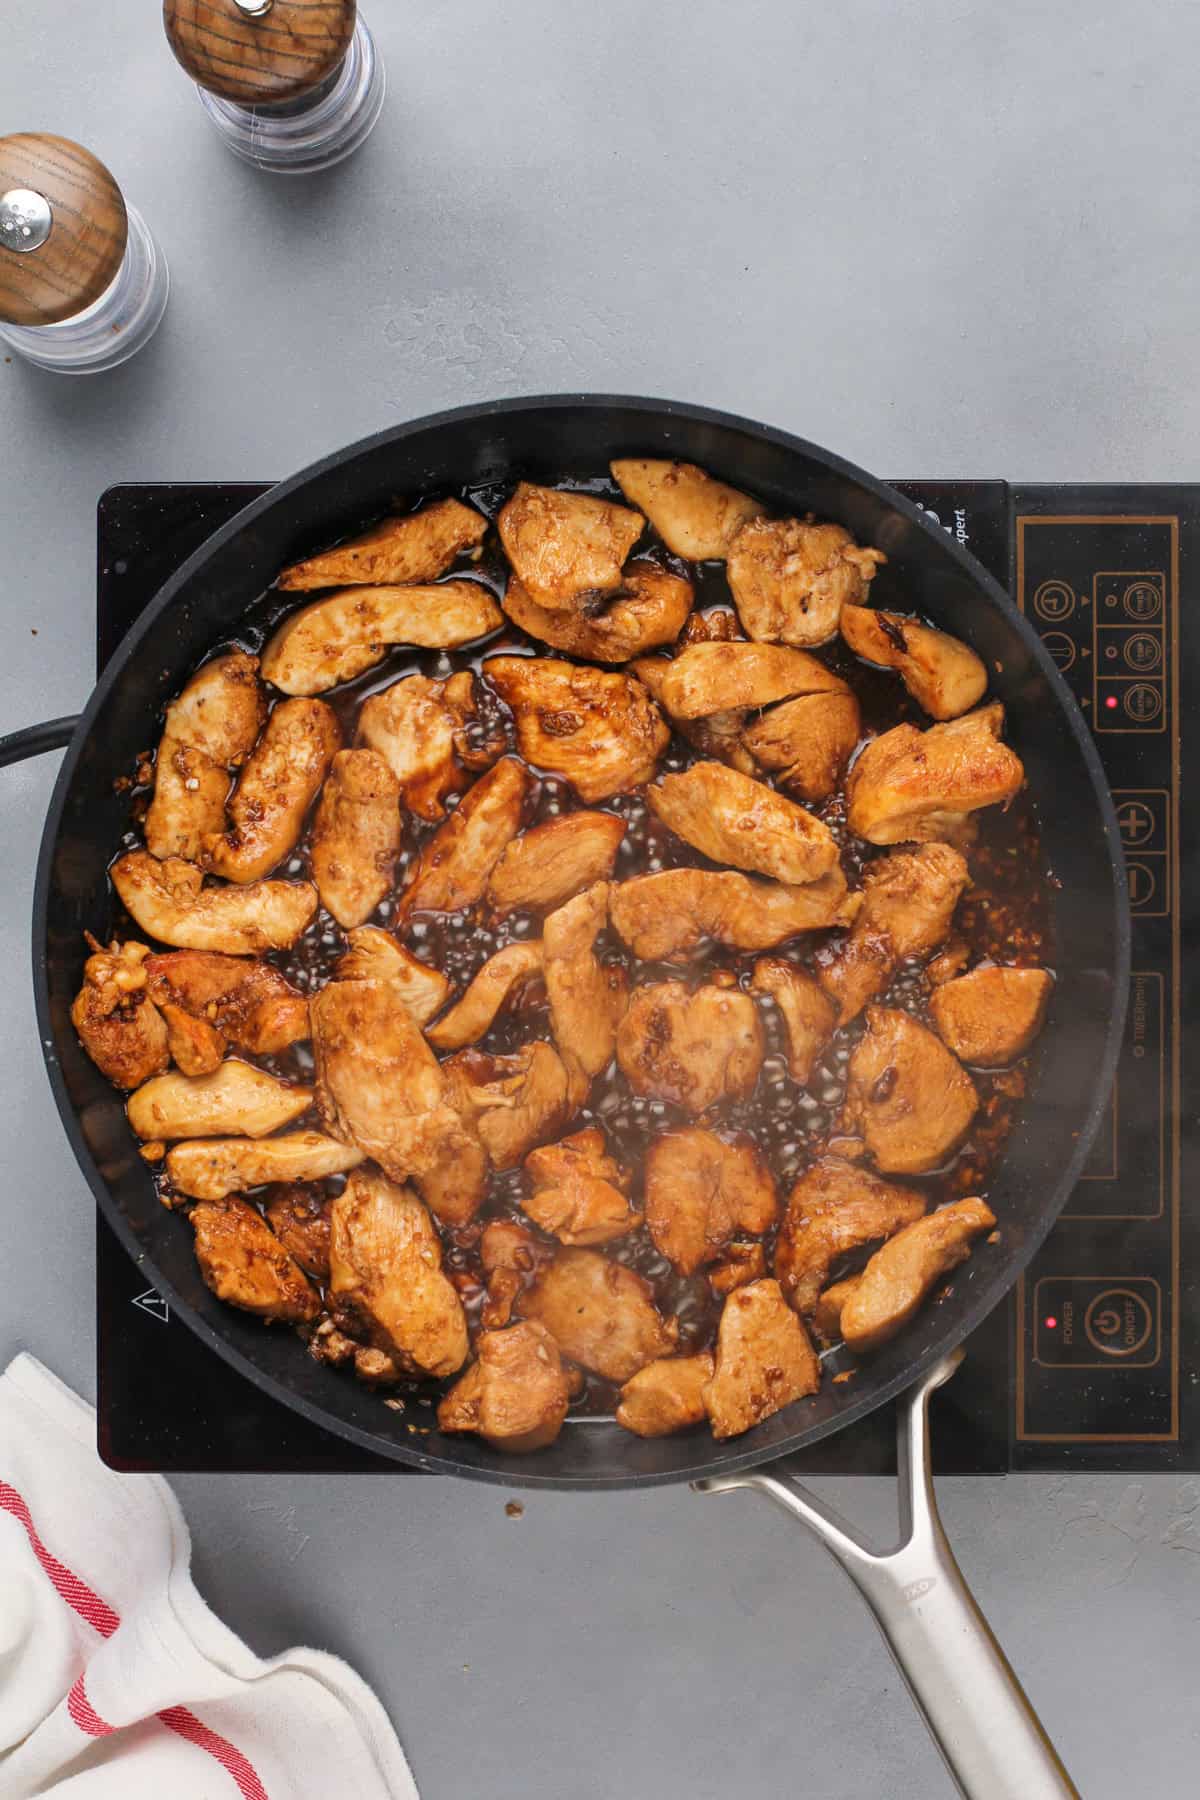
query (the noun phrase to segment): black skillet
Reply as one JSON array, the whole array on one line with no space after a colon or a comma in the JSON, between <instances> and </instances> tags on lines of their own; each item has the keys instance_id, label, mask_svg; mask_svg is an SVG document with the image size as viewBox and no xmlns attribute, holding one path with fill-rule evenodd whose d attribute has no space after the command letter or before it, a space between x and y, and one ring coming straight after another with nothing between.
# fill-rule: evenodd
<instances>
[{"instance_id":1,"label":"black skillet","mask_svg":"<svg viewBox=\"0 0 1200 1800\"><path fill-rule=\"evenodd\" d=\"M917 1463L925 1394L957 1345L1008 1290L1048 1232L1080 1173L1113 1076L1127 987L1129 930L1120 839L1100 764L1081 713L1036 636L995 581L945 532L883 483L822 449L782 432L706 409L642 399L570 395L488 403L405 424L344 450L270 490L218 532L170 579L118 648L82 716L2 741L0 763L68 741L41 843L33 917L34 982L43 1051L62 1121L99 1204L126 1247L185 1322L249 1380L308 1419L374 1452L421 1469L516 1485L595 1489L702 1479L712 1486L808 1445L907 1391L906 1458ZM200 1279L188 1233L162 1206L124 1118L123 1101L83 1053L69 1021L85 929L104 935L110 905L105 870L128 823L128 805L113 783L154 740L161 708L204 654L229 636L280 568L408 499L470 486L604 474L610 458L634 453L690 460L789 513L815 511L888 553L872 599L919 612L969 642L985 659L1038 807L1045 854L1061 886L1055 894L1058 984L1041 1044L1038 1077L988 1194L1003 1227L999 1245L981 1245L947 1294L843 1384L832 1384L731 1443L715 1444L705 1429L645 1442L604 1421L577 1425L533 1458L510 1458L473 1439L410 1436L403 1420L356 1383L304 1356L291 1333L273 1332L217 1302ZM990 1785L988 1741L1013 1732L998 1717L971 1752L961 1733L976 1711L956 1701L941 1719L928 1682L940 1691L960 1668L953 1656L923 1682L894 1630L889 1634L948 1758L972 1794L1064 1792L1056 1764L1015 1762L1001 1786ZM904 1581L909 1630L952 1583L951 1568ZM849 1567L854 1561L846 1539L832 1546Z\"/></svg>"}]
</instances>

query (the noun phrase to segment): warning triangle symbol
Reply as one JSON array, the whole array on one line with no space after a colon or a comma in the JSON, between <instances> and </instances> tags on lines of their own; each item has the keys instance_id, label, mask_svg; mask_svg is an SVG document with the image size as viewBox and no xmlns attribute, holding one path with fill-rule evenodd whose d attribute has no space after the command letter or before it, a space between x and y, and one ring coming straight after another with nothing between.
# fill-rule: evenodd
<instances>
[{"instance_id":1,"label":"warning triangle symbol","mask_svg":"<svg viewBox=\"0 0 1200 1800\"><path fill-rule=\"evenodd\" d=\"M169 1322L170 1316L168 1304L164 1297L151 1287L132 1299L133 1305L164 1324Z\"/></svg>"}]
</instances>

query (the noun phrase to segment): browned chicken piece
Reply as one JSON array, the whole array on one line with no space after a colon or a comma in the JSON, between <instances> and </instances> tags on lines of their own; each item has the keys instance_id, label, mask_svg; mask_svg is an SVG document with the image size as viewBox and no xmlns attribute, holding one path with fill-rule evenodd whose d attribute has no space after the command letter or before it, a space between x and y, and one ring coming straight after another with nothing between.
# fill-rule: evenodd
<instances>
[{"instance_id":1,"label":"browned chicken piece","mask_svg":"<svg viewBox=\"0 0 1200 1800\"><path fill-rule=\"evenodd\" d=\"M956 849L943 843L928 843L910 851L897 851L870 864L863 875L863 905L849 933L819 972L821 986L838 1007L837 1024L846 1024L871 999L886 987L901 961L930 954L948 935L955 907L970 878L966 861Z\"/></svg>"},{"instance_id":2,"label":"browned chicken piece","mask_svg":"<svg viewBox=\"0 0 1200 1800\"><path fill-rule=\"evenodd\" d=\"M498 1329L510 1323L514 1299L529 1282L540 1260L546 1260L545 1249L528 1229L511 1218L495 1218L485 1225L480 1239L479 1252L486 1285L486 1295L480 1315L481 1325L486 1329Z\"/></svg>"},{"instance_id":3,"label":"browned chicken piece","mask_svg":"<svg viewBox=\"0 0 1200 1800\"><path fill-rule=\"evenodd\" d=\"M600 498L522 482L498 515L499 536L516 577L540 606L552 610L578 609L587 597L620 587L623 566L646 523L640 514Z\"/></svg>"},{"instance_id":4,"label":"browned chicken piece","mask_svg":"<svg viewBox=\"0 0 1200 1800\"><path fill-rule=\"evenodd\" d=\"M643 513L671 551L689 561L723 560L739 527L764 512L763 506L746 494L719 481L694 464L652 459L617 459L609 467L626 498Z\"/></svg>"},{"instance_id":5,"label":"browned chicken piece","mask_svg":"<svg viewBox=\"0 0 1200 1800\"><path fill-rule=\"evenodd\" d=\"M313 1105L313 1089L284 1083L266 1071L231 1057L210 1074L195 1077L173 1072L155 1076L132 1093L126 1107L129 1121L137 1135L147 1141L237 1135L259 1139L302 1116Z\"/></svg>"},{"instance_id":6,"label":"browned chicken piece","mask_svg":"<svg viewBox=\"0 0 1200 1800\"><path fill-rule=\"evenodd\" d=\"M265 680L289 695L315 695L356 677L383 660L392 646L455 649L488 636L503 623L503 616L488 589L475 580L454 579L432 585L349 587L301 608L279 626L263 651L261 671Z\"/></svg>"},{"instance_id":7,"label":"browned chicken piece","mask_svg":"<svg viewBox=\"0 0 1200 1800\"><path fill-rule=\"evenodd\" d=\"M777 773L782 784L808 802L817 802L828 798L838 786L861 735L861 717L857 699L849 689L797 696L768 710L741 732L741 743L759 766Z\"/></svg>"},{"instance_id":8,"label":"browned chicken piece","mask_svg":"<svg viewBox=\"0 0 1200 1800\"><path fill-rule=\"evenodd\" d=\"M341 1140L354 1143L394 1181L412 1180L429 1206L445 1223L466 1223L484 1198L487 1158L475 1132L467 1129L451 1101L447 1079L407 1007L402 984L386 980L337 980L331 981L310 999L318 1110L327 1129Z\"/></svg>"},{"instance_id":9,"label":"browned chicken piece","mask_svg":"<svg viewBox=\"0 0 1200 1800\"><path fill-rule=\"evenodd\" d=\"M769 997L774 1001L784 1022L788 1047L788 1069L793 1080L800 1084L807 1083L819 1057L831 1038L836 1024L836 1009L823 992L814 975L784 958L762 957L755 963L750 985L752 991Z\"/></svg>"},{"instance_id":10,"label":"browned chicken piece","mask_svg":"<svg viewBox=\"0 0 1200 1800\"><path fill-rule=\"evenodd\" d=\"M226 1041L218 1029L206 1019L197 1017L171 1001L164 1001L160 1009L167 1028L167 1038L171 1059L185 1076L208 1075L217 1069L226 1054Z\"/></svg>"},{"instance_id":11,"label":"browned chicken piece","mask_svg":"<svg viewBox=\"0 0 1200 1800\"><path fill-rule=\"evenodd\" d=\"M109 873L120 900L139 928L160 942L183 949L220 952L232 955L255 955L269 950L290 948L312 920L319 902L315 887L304 881L267 880L244 886L203 886L203 872L190 862L172 857L160 862L146 851L135 850L120 856Z\"/></svg>"},{"instance_id":12,"label":"browned chicken piece","mask_svg":"<svg viewBox=\"0 0 1200 1800\"><path fill-rule=\"evenodd\" d=\"M241 1190L275 1182L312 1181L349 1171L364 1160L362 1150L314 1130L300 1130L261 1140L239 1137L180 1142L168 1151L164 1164L172 1187L179 1194L202 1200L216 1200Z\"/></svg>"},{"instance_id":13,"label":"browned chicken piece","mask_svg":"<svg viewBox=\"0 0 1200 1800\"><path fill-rule=\"evenodd\" d=\"M339 752L335 755L313 819L310 856L312 872L323 907L346 929L361 926L392 887L395 863L401 847L400 786L385 760L375 752L366 748Z\"/></svg>"},{"instance_id":14,"label":"browned chicken piece","mask_svg":"<svg viewBox=\"0 0 1200 1800\"><path fill-rule=\"evenodd\" d=\"M838 846L827 826L811 813L763 784L716 761L697 762L681 773L667 775L647 790L646 799L653 813L677 835L712 860L771 877L788 885L803 885L827 873L838 861Z\"/></svg>"},{"instance_id":15,"label":"browned chicken piece","mask_svg":"<svg viewBox=\"0 0 1200 1800\"><path fill-rule=\"evenodd\" d=\"M476 1343L476 1360L439 1404L437 1416L440 1429L448 1433L474 1432L498 1450L520 1455L547 1447L558 1437L569 1406L569 1387L557 1344L546 1328L531 1320L496 1331L483 1331Z\"/></svg>"},{"instance_id":16,"label":"browned chicken piece","mask_svg":"<svg viewBox=\"0 0 1200 1800\"><path fill-rule=\"evenodd\" d=\"M402 890L398 908L398 918L405 919L415 912L458 912L474 904L484 895L489 877L504 849L518 833L530 781L529 773L517 759L507 756L473 784L444 825L427 841Z\"/></svg>"},{"instance_id":17,"label":"browned chicken piece","mask_svg":"<svg viewBox=\"0 0 1200 1800\"><path fill-rule=\"evenodd\" d=\"M968 1074L934 1034L902 1011L877 1007L866 1008L867 1030L851 1055L841 1130L860 1134L879 1169L885 1173L918 1173L938 1168L960 1144L974 1119L980 1100Z\"/></svg>"},{"instance_id":18,"label":"browned chicken piece","mask_svg":"<svg viewBox=\"0 0 1200 1800\"><path fill-rule=\"evenodd\" d=\"M298 1184L290 1184L274 1188L265 1206L266 1219L276 1236L304 1273L323 1284L329 1280L330 1200L321 1190Z\"/></svg>"},{"instance_id":19,"label":"browned chicken piece","mask_svg":"<svg viewBox=\"0 0 1200 1800\"><path fill-rule=\"evenodd\" d=\"M836 1261L853 1251L890 1236L922 1216L926 1208L924 1197L915 1191L883 1180L865 1169L834 1156L825 1156L808 1168L794 1186L789 1197L775 1251L774 1270L786 1298L801 1313L811 1313Z\"/></svg>"},{"instance_id":20,"label":"browned chicken piece","mask_svg":"<svg viewBox=\"0 0 1200 1800\"><path fill-rule=\"evenodd\" d=\"M797 695L844 691L845 683L814 656L781 645L715 641L690 645L665 665L667 671L661 679L661 697L664 710L676 719L690 719L738 709L759 708Z\"/></svg>"},{"instance_id":21,"label":"browned chicken piece","mask_svg":"<svg viewBox=\"0 0 1200 1800\"><path fill-rule=\"evenodd\" d=\"M258 658L237 651L211 660L196 673L166 710L165 728L156 758L154 794L143 823L147 848L158 858L177 856L197 862L206 836L223 831L231 768L252 750L266 715L265 695L258 679Z\"/></svg>"},{"instance_id":22,"label":"browned chicken piece","mask_svg":"<svg viewBox=\"0 0 1200 1800\"><path fill-rule=\"evenodd\" d=\"M650 780L671 733L642 684L626 673L541 658L495 656L484 663L484 674L515 714L518 747L528 762L568 780L585 803L592 804Z\"/></svg>"},{"instance_id":23,"label":"browned chicken piece","mask_svg":"<svg viewBox=\"0 0 1200 1800\"><path fill-rule=\"evenodd\" d=\"M623 1236L641 1223L642 1213L632 1210L626 1196L628 1177L606 1150L603 1132L593 1127L530 1153L524 1165L532 1190L522 1207L541 1229L568 1245L599 1245Z\"/></svg>"},{"instance_id":24,"label":"browned chicken piece","mask_svg":"<svg viewBox=\"0 0 1200 1800\"><path fill-rule=\"evenodd\" d=\"M618 933L640 961L685 960L708 940L746 951L770 949L801 933L852 923L861 902L859 894L849 894L841 869L835 867L819 880L799 887L763 882L733 871L669 870L614 884L610 897L610 919Z\"/></svg>"},{"instance_id":25,"label":"browned chicken piece","mask_svg":"<svg viewBox=\"0 0 1200 1800\"><path fill-rule=\"evenodd\" d=\"M292 699L280 703L271 714L262 735L246 762L228 806L230 829L204 839L201 862L215 874L237 883L253 883L265 876L294 849L310 805L319 792L342 740L334 711L320 700Z\"/></svg>"},{"instance_id":26,"label":"browned chicken piece","mask_svg":"<svg viewBox=\"0 0 1200 1800\"><path fill-rule=\"evenodd\" d=\"M751 520L737 532L728 550L727 577L741 623L751 639L805 646L820 645L835 637L843 605L862 603L878 566L887 560L880 551L860 547L843 527L830 523L816 523L811 519Z\"/></svg>"},{"instance_id":27,"label":"browned chicken piece","mask_svg":"<svg viewBox=\"0 0 1200 1800\"><path fill-rule=\"evenodd\" d=\"M172 1005L212 1025L221 1036L251 1054L272 1055L309 1036L308 1002L271 963L213 952L184 950L148 956L145 966L150 995L164 1011Z\"/></svg>"},{"instance_id":28,"label":"browned chicken piece","mask_svg":"<svg viewBox=\"0 0 1200 1800\"><path fill-rule=\"evenodd\" d=\"M645 1162L645 1203L647 1228L656 1247L683 1275L691 1275L704 1265L717 1260L737 1231L764 1233L776 1222L777 1200L772 1174L750 1139L740 1138L728 1141L703 1128L689 1127L663 1133L649 1144Z\"/></svg>"},{"instance_id":29,"label":"browned chicken piece","mask_svg":"<svg viewBox=\"0 0 1200 1800\"><path fill-rule=\"evenodd\" d=\"M521 834L507 846L491 875L487 897L498 914L521 910L550 912L584 889L611 876L627 823L617 815L602 812L580 811L552 819Z\"/></svg>"},{"instance_id":30,"label":"browned chicken piece","mask_svg":"<svg viewBox=\"0 0 1200 1800\"><path fill-rule=\"evenodd\" d=\"M999 740L1004 718L1002 705L994 703L923 732L904 723L870 742L859 755L846 783L848 825L857 835L878 844L941 839L953 834L971 811L1010 800L1022 786L1025 771L1018 757Z\"/></svg>"},{"instance_id":31,"label":"browned chicken piece","mask_svg":"<svg viewBox=\"0 0 1200 1800\"><path fill-rule=\"evenodd\" d=\"M706 1414L702 1390L711 1381L714 1371L714 1359L707 1351L693 1355L661 1359L644 1366L623 1385L615 1415L619 1425L641 1437L655 1437L667 1435L704 1421Z\"/></svg>"},{"instance_id":32,"label":"browned chicken piece","mask_svg":"<svg viewBox=\"0 0 1200 1800\"><path fill-rule=\"evenodd\" d=\"M617 1057L621 1070L636 1093L678 1104L695 1118L726 1098L747 1098L755 1087L763 1057L763 1031L752 998L738 991L705 984L691 991L683 981L649 984L635 990L617 1032Z\"/></svg>"},{"instance_id":33,"label":"browned chicken piece","mask_svg":"<svg viewBox=\"0 0 1200 1800\"><path fill-rule=\"evenodd\" d=\"M716 1261L707 1268L708 1283L715 1293L725 1295L746 1284L763 1278L768 1274L765 1248L760 1241L731 1243Z\"/></svg>"},{"instance_id":34,"label":"browned chicken piece","mask_svg":"<svg viewBox=\"0 0 1200 1800\"><path fill-rule=\"evenodd\" d=\"M625 567L621 584L600 612L553 610L540 606L516 576L511 579L502 605L509 618L532 637L573 656L600 662L623 663L654 648L673 643L683 628L693 603L692 583L648 561L636 559Z\"/></svg>"},{"instance_id":35,"label":"browned chicken piece","mask_svg":"<svg viewBox=\"0 0 1200 1800\"><path fill-rule=\"evenodd\" d=\"M593 1249L569 1248L561 1250L517 1299L517 1309L524 1317L538 1319L552 1335L564 1356L608 1380L624 1383L644 1365L672 1353L678 1340L678 1323L674 1318L664 1319L655 1307L650 1286L639 1274Z\"/></svg>"},{"instance_id":36,"label":"browned chicken piece","mask_svg":"<svg viewBox=\"0 0 1200 1800\"><path fill-rule=\"evenodd\" d=\"M847 1347L856 1353L869 1352L888 1340L909 1322L940 1277L968 1259L973 1238L995 1227L996 1217L982 1199L971 1197L952 1203L908 1226L877 1251L868 1263L856 1288L840 1308L840 1329Z\"/></svg>"},{"instance_id":37,"label":"browned chicken piece","mask_svg":"<svg viewBox=\"0 0 1200 1800\"><path fill-rule=\"evenodd\" d=\"M904 615L852 605L843 607L840 624L842 637L851 649L867 661L897 670L910 693L927 714L939 721L953 719L979 703L987 689L987 669L976 653L958 639Z\"/></svg>"},{"instance_id":38,"label":"browned chicken piece","mask_svg":"<svg viewBox=\"0 0 1200 1800\"><path fill-rule=\"evenodd\" d=\"M681 648L697 643L710 642L746 641L735 613L730 608L717 607L702 611L693 611L681 636L680 643Z\"/></svg>"},{"instance_id":39,"label":"browned chicken piece","mask_svg":"<svg viewBox=\"0 0 1200 1800\"><path fill-rule=\"evenodd\" d=\"M820 1365L802 1323L785 1301L777 1281L766 1279L739 1288L727 1298L719 1322L714 1375L702 1392L714 1437L721 1440L743 1433L797 1399L816 1392L820 1384Z\"/></svg>"},{"instance_id":40,"label":"browned chicken piece","mask_svg":"<svg viewBox=\"0 0 1200 1800\"><path fill-rule=\"evenodd\" d=\"M687 719L672 717L671 724L681 736L704 754L748 775L758 773L758 764L743 742L742 733L748 714L745 709L735 709ZM657 703L662 704L666 678L673 664L665 659L645 657L633 664L637 676Z\"/></svg>"},{"instance_id":41,"label":"browned chicken piece","mask_svg":"<svg viewBox=\"0 0 1200 1800\"><path fill-rule=\"evenodd\" d=\"M820 1295L811 1315L810 1324L814 1336L823 1346L831 1347L841 1341L841 1314L843 1308L862 1282L862 1273L857 1273L847 1277L825 1289Z\"/></svg>"},{"instance_id":42,"label":"browned chicken piece","mask_svg":"<svg viewBox=\"0 0 1200 1800\"><path fill-rule=\"evenodd\" d=\"M286 568L276 582L281 590L300 591L355 584L410 584L431 582L445 572L457 555L481 545L488 523L484 516L454 498L424 505L409 515L385 518L380 524L332 548Z\"/></svg>"},{"instance_id":43,"label":"browned chicken piece","mask_svg":"<svg viewBox=\"0 0 1200 1800\"><path fill-rule=\"evenodd\" d=\"M410 1188L394 1183L378 1171L355 1170L330 1210L329 1303L336 1325L392 1357L403 1373L443 1378L456 1372L466 1360L468 1349L467 1323L458 1294L442 1269L442 1245L428 1211Z\"/></svg>"},{"instance_id":44,"label":"browned chicken piece","mask_svg":"<svg viewBox=\"0 0 1200 1800\"><path fill-rule=\"evenodd\" d=\"M541 974L543 959L541 942L520 942L511 944L488 959L478 971L457 1003L434 1025L427 1028L426 1035L431 1045L440 1052L455 1051L479 1040L485 1035L501 1011L533 976Z\"/></svg>"},{"instance_id":45,"label":"browned chicken piece","mask_svg":"<svg viewBox=\"0 0 1200 1800\"><path fill-rule=\"evenodd\" d=\"M348 933L348 949L335 966L338 980L385 980L395 987L414 1022L422 1027L441 1010L451 994L452 984L440 971L421 961L390 933L378 927L362 926Z\"/></svg>"},{"instance_id":46,"label":"browned chicken piece","mask_svg":"<svg viewBox=\"0 0 1200 1800\"><path fill-rule=\"evenodd\" d=\"M321 1310L320 1298L288 1252L252 1207L234 1195L222 1201L198 1204L189 1214L195 1237L195 1256L204 1281L219 1299L268 1321L302 1324L317 1318Z\"/></svg>"},{"instance_id":47,"label":"browned chicken piece","mask_svg":"<svg viewBox=\"0 0 1200 1800\"><path fill-rule=\"evenodd\" d=\"M105 951L92 939L93 951L84 964L84 982L71 1007L71 1019L86 1052L110 1082L121 1088L135 1088L167 1069L169 1058L168 1028L149 991L145 962L151 956L147 946L135 942L113 943Z\"/></svg>"},{"instance_id":48,"label":"browned chicken piece","mask_svg":"<svg viewBox=\"0 0 1200 1800\"><path fill-rule=\"evenodd\" d=\"M925 966L925 978L931 988L943 985L965 971L970 959L970 949L965 940L957 936L949 939L942 951Z\"/></svg>"},{"instance_id":49,"label":"browned chicken piece","mask_svg":"<svg viewBox=\"0 0 1200 1800\"><path fill-rule=\"evenodd\" d=\"M608 923L609 885L601 881L549 914L543 925L544 974L553 1032L560 1053L569 1068L577 1068L589 1081L607 1067L615 1050L617 1026L626 1006L628 986L624 970L617 966L601 964L595 953L595 940Z\"/></svg>"},{"instance_id":50,"label":"browned chicken piece","mask_svg":"<svg viewBox=\"0 0 1200 1800\"><path fill-rule=\"evenodd\" d=\"M477 719L474 678L468 670L441 681L412 674L364 701L358 720L356 743L382 755L399 783L403 808L426 821L435 822L445 817L447 796L461 792L470 784L472 769L488 767L503 750L503 737L492 736L477 746L471 742L470 729Z\"/></svg>"},{"instance_id":51,"label":"browned chicken piece","mask_svg":"<svg viewBox=\"0 0 1200 1800\"><path fill-rule=\"evenodd\" d=\"M1003 1067L1025 1054L1041 1029L1053 988L1053 977L1043 968L980 967L935 989L929 1005L936 1029L955 1056L966 1063L983 1068Z\"/></svg>"},{"instance_id":52,"label":"browned chicken piece","mask_svg":"<svg viewBox=\"0 0 1200 1800\"><path fill-rule=\"evenodd\" d=\"M517 1166L532 1147L551 1138L565 1125L583 1097L573 1089L566 1066L550 1044L534 1040L512 1055L492 1056L471 1048L459 1052L442 1065L450 1099L469 1128L478 1136L493 1167L499 1171Z\"/></svg>"}]
</instances>

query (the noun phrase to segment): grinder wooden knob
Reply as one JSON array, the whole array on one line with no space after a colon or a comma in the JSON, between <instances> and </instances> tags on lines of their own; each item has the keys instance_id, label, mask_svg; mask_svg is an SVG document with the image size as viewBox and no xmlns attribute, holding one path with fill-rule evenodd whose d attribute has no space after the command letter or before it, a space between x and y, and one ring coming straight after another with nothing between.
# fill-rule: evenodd
<instances>
[{"instance_id":1,"label":"grinder wooden knob","mask_svg":"<svg viewBox=\"0 0 1200 1800\"><path fill-rule=\"evenodd\" d=\"M270 105L299 99L326 81L343 61L356 31L356 0L163 0L164 27L174 55L197 85L214 95L242 106Z\"/></svg>"},{"instance_id":2,"label":"grinder wooden knob","mask_svg":"<svg viewBox=\"0 0 1200 1800\"><path fill-rule=\"evenodd\" d=\"M122 266L128 237L128 217L121 192L106 166L78 144L54 135L34 133L0 137L0 321L24 327L39 327L71 319L93 304L109 288Z\"/></svg>"}]
</instances>

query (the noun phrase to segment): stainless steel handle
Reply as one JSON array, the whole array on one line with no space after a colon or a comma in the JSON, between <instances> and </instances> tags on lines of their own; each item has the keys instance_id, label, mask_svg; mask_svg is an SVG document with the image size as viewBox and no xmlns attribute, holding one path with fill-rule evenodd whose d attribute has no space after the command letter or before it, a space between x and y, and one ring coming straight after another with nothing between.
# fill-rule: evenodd
<instances>
[{"instance_id":1,"label":"stainless steel handle","mask_svg":"<svg viewBox=\"0 0 1200 1800\"><path fill-rule=\"evenodd\" d=\"M928 1405L930 1394L953 1375L962 1359L961 1349L942 1360L899 1402L898 1443L901 1542L891 1551L880 1551L860 1537L838 1513L822 1504L788 1472L786 1459L765 1468L696 1482L696 1491L713 1494L745 1487L765 1494L801 1521L820 1539L861 1591L960 1792L970 1800L1080 1800L1076 1790L966 1584L941 1526L934 1495L929 1442Z\"/></svg>"}]
</instances>

